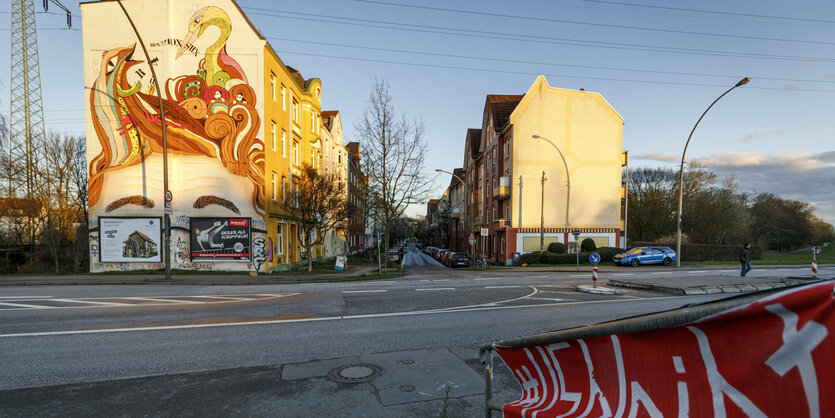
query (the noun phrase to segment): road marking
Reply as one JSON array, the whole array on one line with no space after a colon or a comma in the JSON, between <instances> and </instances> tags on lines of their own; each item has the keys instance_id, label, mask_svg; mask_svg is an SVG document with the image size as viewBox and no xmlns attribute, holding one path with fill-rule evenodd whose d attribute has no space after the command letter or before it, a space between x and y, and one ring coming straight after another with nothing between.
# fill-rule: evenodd
<instances>
[{"instance_id":1,"label":"road marking","mask_svg":"<svg viewBox=\"0 0 835 418\"><path fill-rule=\"evenodd\" d=\"M53 296L0 296L0 300L13 300L32 299L43 300L53 298Z\"/></svg>"},{"instance_id":2,"label":"road marking","mask_svg":"<svg viewBox=\"0 0 835 418\"><path fill-rule=\"evenodd\" d=\"M430 281L437 282L445 282L451 280L449 279L434 279Z\"/></svg>"},{"instance_id":3,"label":"road marking","mask_svg":"<svg viewBox=\"0 0 835 418\"><path fill-rule=\"evenodd\" d=\"M428 282L431 280L427 279L421 279L418 281L423 282Z\"/></svg>"},{"instance_id":4,"label":"road marking","mask_svg":"<svg viewBox=\"0 0 835 418\"><path fill-rule=\"evenodd\" d=\"M50 301L56 301L73 303L88 304L100 305L109 306L137 306L132 304L119 303L109 302L104 302L88 300L66 299L50 299Z\"/></svg>"},{"instance_id":5,"label":"road marking","mask_svg":"<svg viewBox=\"0 0 835 418\"><path fill-rule=\"evenodd\" d=\"M20 308L49 309L55 308L55 307L40 305L33 305L16 303L4 302L0 302L0 306L1 305L16 307Z\"/></svg>"},{"instance_id":6,"label":"road marking","mask_svg":"<svg viewBox=\"0 0 835 418\"><path fill-rule=\"evenodd\" d=\"M666 274L666 272L654 272L649 274L655 275L659 275Z\"/></svg>"},{"instance_id":7,"label":"road marking","mask_svg":"<svg viewBox=\"0 0 835 418\"><path fill-rule=\"evenodd\" d=\"M474 278L473 280L477 281L490 280L501 280L501 278L497 277L492 277L488 278Z\"/></svg>"},{"instance_id":8,"label":"road marking","mask_svg":"<svg viewBox=\"0 0 835 418\"><path fill-rule=\"evenodd\" d=\"M568 277L587 277L590 275L588 274L584 274L580 275L574 274L576 275L571 275Z\"/></svg>"},{"instance_id":9,"label":"road marking","mask_svg":"<svg viewBox=\"0 0 835 418\"><path fill-rule=\"evenodd\" d=\"M523 286L516 286L510 285L508 286L485 286L485 289L498 289L515 288L519 288Z\"/></svg>"},{"instance_id":10,"label":"road marking","mask_svg":"<svg viewBox=\"0 0 835 418\"><path fill-rule=\"evenodd\" d=\"M455 288L417 288L414 290L419 291L440 291L451 290L455 290Z\"/></svg>"},{"instance_id":11,"label":"road marking","mask_svg":"<svg viewBox=\"0 0 835 418\"><path fill-rule=\"evenodd\" d=\"M250 301L254 299L248 298L234 297L222 296L206 295L204 296L199 296L200 298L219 299L223 300L244 301Z\"/></svg>"},{"instance_id":12,"label":"road marking","mask_svg":"<svg viewBox=\"0 0 835 418\"><path fill-rule=\"evenodd\" d=\"M189 301L174 299L168 299L151 297L147 298L143 297L126 297L121 299L125 299L141 301L162 302L174 303L191 304L201 304L206 302L193 301Z\"/></svg>"},{"instance_id":13,"label":"road marking","mask_svg":"<svg viewBox=\"0 0 835 418\"><path fill-rule=\"evenodd\" d=\"M613 273L612 276L629 276L634 275L634 273Z\"/></svg>"},{"instance_id":14,"label":"road marking","mask_svg":"<svg viewBox=\"0 0 835 418\"><path fill-rule=\"evenodd\" d=\"M244 322L231 322L207 324L174 325L166 326L123 328L56 331L7 334L0 334L0 338L31 337L113 333L122 332L156 331L244 326L269 325L288 323L314 322L377 318L440 314L484 310L515 309L544 308L542 307L590 304L595 303L626 303L634 301L676 299L681 296L668 296L670 297L627 299L616 299L585 301L550 303L534 305L508 306L481 306L452 308L437 310L414 311L356 315L350 316L337 316L312 318L284 319Z\"/></svg>"},{"instance_id":15,"label":"road marking","mask_svg":"<svg viewBox=\"0 0 835 418\"><path fill-rule=\"evenodd\" d=\"M719 272L734 272L737 270L716 270Z\"/></svg>"},{"instance_id":16,"label":"road marking","mask_svg":"<svg viewBox=\"0 0 835 418\"><path fill-rule=\"evenodd\" d=\"M522 278L525 279L537 279L544 278L548 278L551 276L526 276Z\"/></svg>"},{"instance_id":17,"label":"road marking","mask_svg":"<svg viewBox=\"0 0 835 418\"><path fill-rule=\"evenodd\" d=\"M688 271L689 274L694 274L707 273L707 271Z\"/></svg>"},{"instance_id":18,"label":"road marking","mask_svg":"<svg viewBox=\"0 0 835 418\"><path fill-rule=\"evenodd\" d=\"M528 298L528 300L540 300L559 301L565 301L569 299L553 298Z\"/></svg>"},{"instance_id":19,"label":"road marking","mask_svg":"<svg viewBox=\"0 0 835 418\"><path fill-rule=\"evenodd\" d=\"M342 291L342 293L380 293L387 292L387 290L350 290L346 291Z\"/></svg>"}]
</instances>

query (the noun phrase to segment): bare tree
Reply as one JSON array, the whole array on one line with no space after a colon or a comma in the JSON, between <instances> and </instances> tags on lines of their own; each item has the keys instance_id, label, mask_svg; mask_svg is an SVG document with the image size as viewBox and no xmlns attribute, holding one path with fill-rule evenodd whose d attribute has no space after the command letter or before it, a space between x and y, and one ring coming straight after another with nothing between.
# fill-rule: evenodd
<instances>
[{"instance_id":1,"label":"bare tree","mask_svg":"<svg viewBox=\"0 0 835 418\"><path fill-rule=\"evenodd\" d=\"M390 230L393 222L402 216L408 205L423 202L428 196L432 185L431 178L423 173L427 144L424 138L424 124L420 121L408 121L405 115L399 115L395 110L388 83L385 79L377 78L373 84L363 116L354 126L365 153L365 173L369 178L369 199L385 235L384 244L386 256L390 247Z\"/></svg>"},{"instance_id":2,"label":"bare tree","mask_svg":"<svg viewBox=\"0 0 835 418\"><path fill-rule=\"evenodd\" d=\"M324 243L326 233L331 230L343 228L349 215L347 202L344 195L345 185L338 177L332 174L322 174L306 163L302 168L302 175L295 182L288 198L282 202L282 206L290 216L294 218L298 225L297 232L297 239L304 247L307 254L308 271L312 271L312 248Z\"/></svg>"}]
</instances>

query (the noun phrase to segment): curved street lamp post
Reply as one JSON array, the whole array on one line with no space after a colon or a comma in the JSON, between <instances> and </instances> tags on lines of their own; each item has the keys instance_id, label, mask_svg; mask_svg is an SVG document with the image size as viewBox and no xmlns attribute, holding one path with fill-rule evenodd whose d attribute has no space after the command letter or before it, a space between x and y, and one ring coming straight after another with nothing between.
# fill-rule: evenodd
<instances>
[{"instance_id":1,"label":"curved street lamp post","mask_svg":"<svg viewBox=\"0 0 835 418\"><path fill-rule=\"evenodd\" d=\"M686 142L682 155L680 167L679 196L678 196L677 227L676 265L678 267L680 267L681 253L681 224L683 200L683 175L684 161L687 148L694 132L699 123L712 106L732 90L747 83L751 80L750 77L745 77L713 101L703 113L697 121L690 133Z\"/></svg>"},{"instance_id":2,"label":"curved street lamp post","mask_svg":"<svg viewBox=\"0 0 835 418\"><path fill-rule=\"evenodd\" d=\"M538 135L534 134L531 138L541 139L547 142L555 148L561 158L564 165L566 176L566 185L567 191L566 198L565 221L565 228L569 228L570 225L569 220L570 187L570 176L566 161L561 151L553 142L548 139ZM544 218L541 221L541 242L544 242ZM544 206L544 195L542 199L542 203ZM544 177L544 171L543 173L543 179ZM542 243L541 246L545 246Z\"/></svg>"}]
</instances>

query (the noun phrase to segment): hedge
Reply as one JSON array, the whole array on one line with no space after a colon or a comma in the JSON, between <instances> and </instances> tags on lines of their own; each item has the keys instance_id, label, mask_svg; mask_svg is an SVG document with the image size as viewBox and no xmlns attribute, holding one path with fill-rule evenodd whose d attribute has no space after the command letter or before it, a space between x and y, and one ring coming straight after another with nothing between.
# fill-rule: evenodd
<instances>
[{"instance_id":1,"label":"hedge","mask_svg":"<svg viewBox=\"0 0 835 418\"><path fill-rule=\"evenodd\" d=\"M570 265L576 265L577 261L577 255L573 254L555 253L547 251L542 253L534 252L520 255L520 263L533 264L552 264L557 265L561 264ZM590 254L595 252L599 254L601 259L600 263L612 262L614 256L625 251L621 248L605 247L601 247L594 251L587 251L579 253L579 263L586 265L590 264L589 259Z\"/></svg>"},{"instance_id":2,"label":"hedge","mask_svg":"<svg viewBox=\"0 0 835 418\"><path fill-rule=\"evenodd\" d=\"M738 262L741 246L725 245L695 244L682 244L680 257L681 261L691 262L710 261L727 261ZM752 245L749 254L750 259L755 260L762 259L763 254L762 247ZM675 243L660 243L636 242L633 247L652 246L666 246L675 250Z\"/></svg>"}]
</instances>

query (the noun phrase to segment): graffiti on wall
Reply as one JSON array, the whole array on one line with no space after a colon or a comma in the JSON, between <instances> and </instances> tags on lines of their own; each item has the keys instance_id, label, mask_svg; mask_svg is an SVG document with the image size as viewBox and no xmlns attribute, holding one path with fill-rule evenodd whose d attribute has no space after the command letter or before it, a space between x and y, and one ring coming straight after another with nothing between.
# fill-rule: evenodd
<instances>
[{"instance_id":1,"label":"graffiti on wall","mask_svg":"<svg viewBox=\"0 0 835 418\"><path fill-rule=\"evenodd\" d=\"M262 237L258 237L253 239L253 256L252 260L256 271L260 271L262 266L266 260L267 256L265 246L265 239Z\"/></svg>"},{"instance_id":2,"label":"graffiti on wall","mask_svg":"<svg viewBox=\"0 0 835 418\"><path fill-rule=\"evenodd\" d=\"M162 91L157 91L138 57L142 55L136 44L116 45L102 52L97 75L88 96L93 131L101 146L101 152L90 161L88 186L90 206L98 213L106 213L128 204L154 208L154 199L142 198L145 189L130 190L131 177L145 176L146 165L162 152L160 95L165 109L168 154L189 162L199 161L198 177L185 183L189 190L172 190L182 206L174 209L188 210L193 213L205 207L224 207L239 215L244 211L264 216L264 143L257 137L261 123L256 107L257 96L241 65L227 53L226 44L232 34L232 23L227 13L219 7L209 6L201 9L182 22L185 39L174 42L157 42L159 46L176 48L175 61L185 55L199 55L199 50L192 45L201 37L218 36L204 52L202 58L191 72L158 75ZM144 181L162 182L154 176L147 176ZM151 184L147 189L154 190L162 186ZM152 58L151 65L157 66L158 58ZM243 191L240 184L250 184Z\"/></svg>"}]
</instances>

